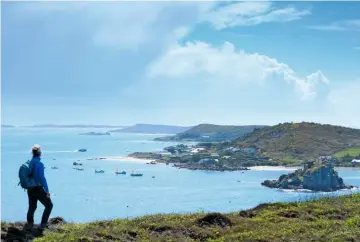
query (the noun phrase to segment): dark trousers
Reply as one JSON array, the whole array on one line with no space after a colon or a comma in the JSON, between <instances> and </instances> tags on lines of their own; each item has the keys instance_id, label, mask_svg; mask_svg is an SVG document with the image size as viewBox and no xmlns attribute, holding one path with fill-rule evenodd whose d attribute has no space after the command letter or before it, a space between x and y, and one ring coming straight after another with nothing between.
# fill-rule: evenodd
<instances>
[{"instance_id":1,"label":"dark trousers","mask_svg":"<svg viewBox=\"0 0 360 242\"><path fill-rule=\"evenodd\" d=\"M53 206L51 199L47 197L47 194L43 188L44 187L33 187L35 188L28 189L29 207L27 215L27 221L30 225L34 223L34 214L37 208L37 202L38 200L44 205L45 209L42 216L41 224L47 224L50 214L52 210Z\"/></svg>"}]
</instances>

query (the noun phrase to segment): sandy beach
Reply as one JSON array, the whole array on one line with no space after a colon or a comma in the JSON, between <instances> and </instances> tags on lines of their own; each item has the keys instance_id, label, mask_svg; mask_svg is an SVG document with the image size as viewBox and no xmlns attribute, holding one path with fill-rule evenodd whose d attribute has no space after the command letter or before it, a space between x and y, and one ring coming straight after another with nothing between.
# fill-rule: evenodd
<instances>
[{"instance_id":1,"label":"sandy beach","mask_svg":"<svg viewBox=\"0 0 360 242\"><path fill-rule=\"evenodd\" d=\"M142 159L130 157L124 156L114 156L112 157L98 157L91 159L94 160L99 160L116 161L120 161L133 162L140 163L144 164L155 160L146 159Z\"/></svg>"},{"instance_id":2,"label":"sandy beach","mask_svg":"<svg viewBox=\"0 0 360 242\"><path fill-rule=\"evenodd\" d=\"M282 171L280 170L289 171L295 171L295 170L303 168L302 166L293 167L275 166L252 166L254 167L249 167L249 169L257 171ZM356 170L360 171L360 167L335 167L335 170Z\"/></svg>"},{"instance_id":3,"label":"sandy beach","mask_svg":"<svg viewBox=\"0 0 360 242\"><path fill-rule=\"evenodd\" d=\"M277 166L252 166L254 167L249 167L250 170L261 171L279 171L283 170L290 171L294 171L294 170L302 168L303 167L293 167Z\"/></svg>"}]
</instances>

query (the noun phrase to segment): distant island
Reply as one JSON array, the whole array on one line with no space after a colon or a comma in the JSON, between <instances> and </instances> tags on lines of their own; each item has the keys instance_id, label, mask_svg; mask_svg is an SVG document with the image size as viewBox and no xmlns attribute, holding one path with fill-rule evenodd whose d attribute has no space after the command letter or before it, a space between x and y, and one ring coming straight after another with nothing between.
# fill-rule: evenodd
<instances>
[{"instance_id":1,"label":"distant island","mask_svg":"<svg viewBox=\"0 0 360 242\"><path fill-rule=\"evenodd\" d=\"M259 128L255 128L253 132L248 133L232 141L220 142L201 142L192 146L182 144L164 148L163 152L152 152L148 153L138 152L129 155L133 157L152 159L158 162L168 163L181 168L215 170L240 170L245 167L258 166L301 166L308 161L331 162L335 166L349 167L360 166L360 162L354 162L360 160L360 130L337 126L303 122L301 123L285 123L267 127Z\"/></svg>"},{"instance_id":2,"label":"distant island","mask_svg":"<svg viewBox=\"0 0 360 242\"><path fill-rule=\"evenodd\" d=\"M110 130L109 132L133 133L156 134L175 134L183 132L190 129L191 127L174 126L168 125L164 125L144 124L137 124L132 126L121 129Z\"/></svg>"},{"instance_id":3,"label":"distant island","mask_svg":"<svg viewBox=\"0 0 360 242\"><path fill-rule=\"evenodd\" d=\"M1 127L2 128L15 128L15 126L11 125L2 124Z\"/></svg>"},{"instance_id":4,"label":"distant island","mask_svg":"<svg viewBox=\"0 0 360 242\"><path fill-rule=\"evenodd\" d=\"M350 189L355 187L353 186L348 186L344 184L343 179L339 177L338 173L335 171L331 162L324 162L326 163L318 162L308 162L304 164L304 169L299 169L292 173L288 174L281 175L278 180L265 180L262 185L270 188L291 189L306 189L316 191L322 191L327 192L336 191L342 189Z\"/></svg>"},{"instance_id":5,"label":"distant island","mask_svg":"<svg viewBox=\"0 0 360 242\"><path fill-rule=\"evenodd\" d=\"M85 133L78 134L80 135L85 135L100 136L107 136L112 135L108 132L89 132Z\"/></svg>"},{"instance_id":6,"label":"distant island","mask_svg":"<svg viewBox=\"0 0 360 242\"><path fill-rule=\"evenodd\" d=\"M172 136L161 137L154 139L157 141L188 141L211 142L215 142L230 141L240 137L257 129L263 128L268 126L260 125L233 126L226 125L202 124L200 124L190 129L180 133Z\"/></svg>"},{"instance_id":7,"label":"distant island","mask_svg":"<svg viewBox=\"0 0 360 242\"><path fill-rule=\"evenodd\" d=\"M25 126L23 127L32 128L123 128L126 126L116 125L98 125L88 124L90 125L84 124L75 124L67 125L49 124L38 124L40 125Z\"/></svg>"}]
</instances>

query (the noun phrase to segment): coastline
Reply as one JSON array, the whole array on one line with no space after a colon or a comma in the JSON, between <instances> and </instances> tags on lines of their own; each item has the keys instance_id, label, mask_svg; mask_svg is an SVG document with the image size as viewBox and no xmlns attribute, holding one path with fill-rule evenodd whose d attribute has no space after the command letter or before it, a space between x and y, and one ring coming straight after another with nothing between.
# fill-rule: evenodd
<instances>
[{"instance_id":1,"label":"coastline","mask_svg":"<svg viewBox=\"0 0 360 242\"><path fill-rule=\"evenodd\" d=\"M139 163L144 164L154 161L156 161L156 159L147 159L137 158L126 156L112 156L110 157L101 157L89 158L92 160L96 160L117 161L122 161ZM301 166L293 166L289 167L283 166L253 166L249 167L246 167L250 170L257 171L294 171L303 167ZM335 167L335 170L340 170L344 171L348 170L352 171L357 170L355 171L360 171L360 167ZM162 164L162 162L157 162L157 164ZM172 164L176 164L174 163L169 163Z\"/></svg>"}]
</instances>

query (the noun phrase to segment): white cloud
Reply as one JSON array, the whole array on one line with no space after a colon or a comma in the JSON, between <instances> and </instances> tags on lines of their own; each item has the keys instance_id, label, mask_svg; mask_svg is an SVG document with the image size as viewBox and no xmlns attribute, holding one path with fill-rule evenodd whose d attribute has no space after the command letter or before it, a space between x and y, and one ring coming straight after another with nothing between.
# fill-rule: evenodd
<instances>
[{"instance_id":1,"label":"white cloud","mask_svg":"<svg viewBox=\"0 0 360 242\"><path fill-rule=\"evenodd\" d=\"M196 23L202 13L207 11L213 6L214 2L167 2L162 2L81 2L77 3L69 2L33 2L17 4L19 12L25 17L41 17L58 12L79 16L90 25L89 29L93 30L93 40L96 45L114 48L117 49L136 50L141 46L145 44L152 44L165 46L169 43L176 41L184 37Z\"/></svg>"},{"instance_id":2,"label":"white cloud","mask_svg":"<svg viewBox=\"0 0 360 242\"><path fill-rule=\"evenodd\" d=\"M323 25L320 25L308 26L309 29L319 30L326 31L360 31L360 19L353 19L351 20L346 20L338 21Z\"/></svg>"},{"instance_id":3,"label":"white cloud","mask_svg":"<svg viewBox=\"0 0 360 242\"><path fill-rule=\"evenodd\" d=\"M184 45L174 45L162 56L149 66L148 77L154 80L162 78L176 79L181 78L192 80L199 80L203 79L208 80L225 85L236 86L246 84L266 85L268 82L281 79L287 83L293 85L300 95L303 100L308 100L316 97L316 86L330 83L320 70L305 77L301 77L292 69L287 65L265 55L257 54L249 54L242 50L237 51L232 43L226 42L219 48L214 47L204 42L189 42Z\"/></svg>"},{"instance_id":4,"label":"white cloud","mask_svg":"<svg viewBox=\"0 0 360 242\"><path fill-rule=\"evenodd\" d=\"M265 1L260 2L239 2L219 7L211 11L204 14L202 18L203 21L206 21L212 24L218 29L228 28L238 26L248 26L271 22L287 22L297 20L302 18L307 15L312 14L308 9L300 10L294 7L278 8L274 7L273 3Z\"/></svg>"}]
</instances>

